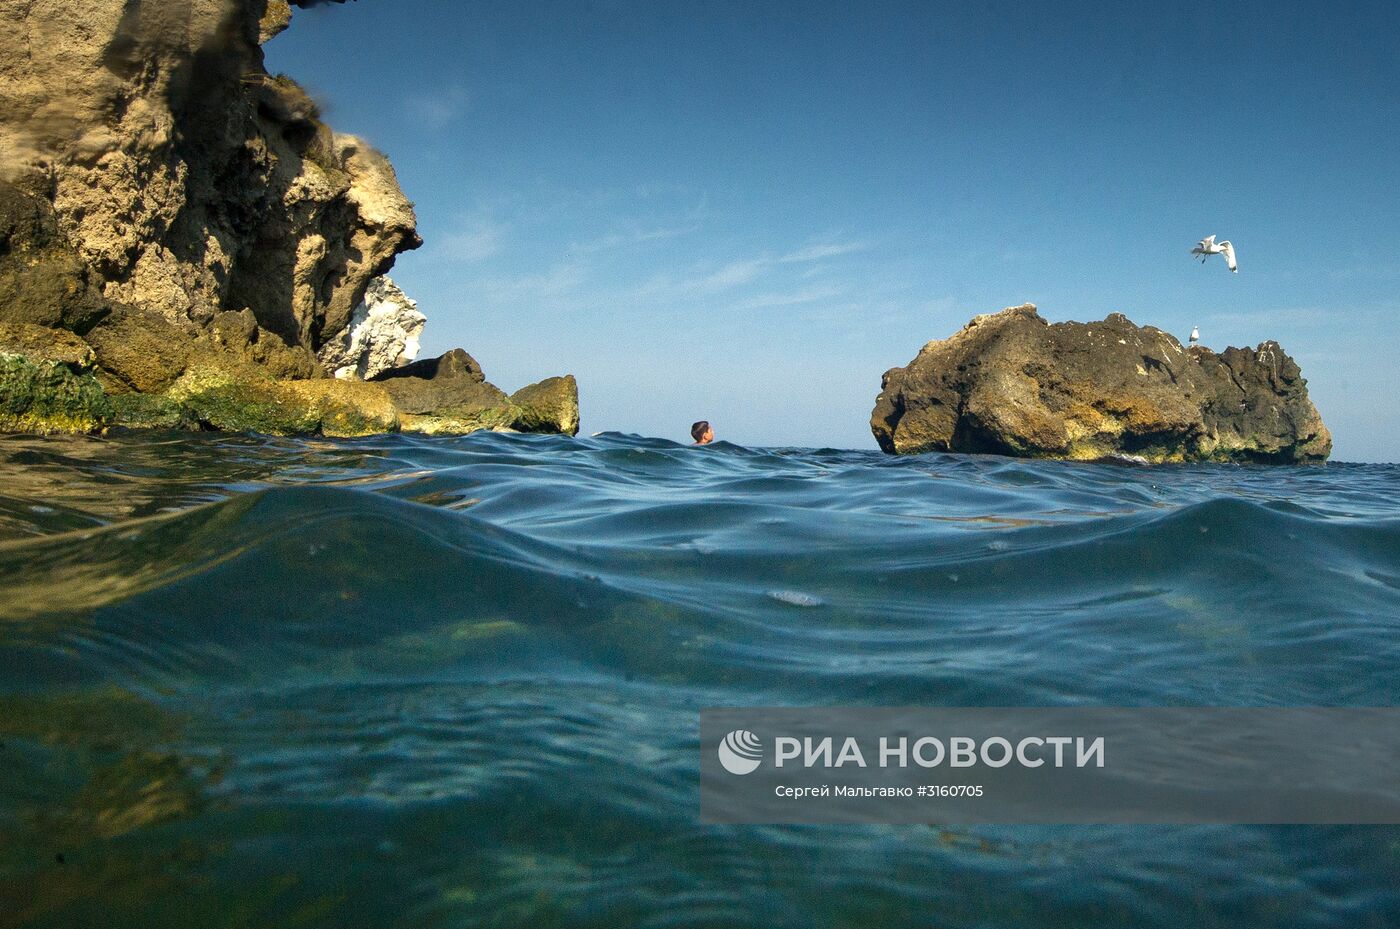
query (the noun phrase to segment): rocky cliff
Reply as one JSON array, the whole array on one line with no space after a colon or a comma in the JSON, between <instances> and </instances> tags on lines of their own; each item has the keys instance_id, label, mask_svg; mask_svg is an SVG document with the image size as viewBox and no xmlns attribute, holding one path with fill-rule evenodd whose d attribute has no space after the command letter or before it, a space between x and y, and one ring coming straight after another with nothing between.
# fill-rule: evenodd
<instances>
[{"instance_id":1,"label":"rocky cliff","mask_svg":"<svg viewBox=\"0 0 1400 929\"><path fill-rule=\"evenodd\" d=\"M365 296L401 253L420 245L414 212L386 158L358 138L335 132L322 122L314 101L290 79L265 72L261 43L289 25L293 11L285 0L0 0L0 246L0 353L47 365L72 335L92 350L83 362L60 362L75 379L93 378L112 400L113 422L147 426L194 422L227 429L190 408L179 384L244 384L256 393L315 395L317 404L369 405L357 429L401 428L386 391L363 383L288 387L298 381L322 381L335 372L364 376L411 359L419 330L401 312L395 325L373 315ZM43 419L8 380L0 422L41 429ZM291 431L335 429L337 424L307 408ZM41 352L42 332L50 331L58 347Z\"/></svg>"},{"instance_id":2,"label":"rocky cliff","mask_svg":"<svg viewBox=\"0 0 1400 929\"><path fill-rule=\"evenodd\" d=\"M1173 336L1152 327L1139 327L1119 313L1100 322L1047 324L1029 304L977 317L949 339L927 343L909 365L886 372L871 420L872 430L883 451L902 454L945 451L1075 459L1129 455L1155 462L1209 460L1284 463L1325 460L1331 451L1331 436L1309 398L1299 367L1276 342L1264 342L1255 349L1229 348L1219 354L1200 346L1183 347Z\"/></svg>"}]
</instances>

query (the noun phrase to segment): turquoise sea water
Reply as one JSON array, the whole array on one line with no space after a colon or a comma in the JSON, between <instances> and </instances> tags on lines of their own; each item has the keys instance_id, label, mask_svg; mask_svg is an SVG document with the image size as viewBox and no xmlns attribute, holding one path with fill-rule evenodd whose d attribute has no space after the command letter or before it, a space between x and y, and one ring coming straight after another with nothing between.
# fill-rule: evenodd
<instances>
[{"instance_id":1,"label":"turquoise sea water","mask_svg":"<svg viewBox=\"0 0 1400 929\"><path fill-rule=\"evenodd\" d=\"M728 705L1400 705L1400 466L1139 468L942 455L892 459L875 452L687 447L612 433L590 439L493 435L329 441L193 435L91 439L0 438L0 924L43 926L510 926L1385 927L1400 924L1400 827L702 826L698 819L699 708Z\"/></svg>"}]
</instances>

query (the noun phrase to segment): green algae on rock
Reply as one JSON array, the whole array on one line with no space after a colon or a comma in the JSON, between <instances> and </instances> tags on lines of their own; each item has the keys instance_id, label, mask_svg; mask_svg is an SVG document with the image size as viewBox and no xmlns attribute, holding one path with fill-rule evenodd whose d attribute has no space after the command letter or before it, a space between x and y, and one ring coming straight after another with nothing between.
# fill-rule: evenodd
<instances>
[{"instance_id":1,"label":"green algae on rock","mask_svg":"<svg viewBox=\"0 0 1400 929\"><path fill-rule=\"evenodd\" d=\"M21 432L38 434L88 432L100 429L110 421L112 408L101 386L91 374L75 372L69 365L57 361L43 360L35 361L25 356L0 353L0 432Z\"/></svg>"},{"instance_id":2,"label":"green algae on rock","mask_svg":"<svg viewBox=\"0 0 1400 929\"><path fill-rule=\"evenodd\" d=\"M135 392L109 394L109 401L113 410L112 425L120 428L146 430L196 430L202 427L188 408L162 394L144 394Z\"/></svg>"},{"instance_id":3,"label":"green algae on rock","mask_svg":"<svg viewBox=\"0 0 1400 929\"><path fill-rule=\"evenodd\" d=\"M65 433L94 431L103 427L111 419L112 409L101 386L91 372L94 357L91 349L82 339L67 331L28 324L0 322L0 432Z\"/></svg>"},{"instance_id":4,"label":"green algae on rock","mask_svg":"<svg viewBox=\"0 0 1400 929\"><path fill-rule=\"evenodd\" d=\"M577 382L571 374L561 377L552 377L523 388L510 396L510 400L519 410L514 428L524 432L540 432L576 435L579 428L579 412Z\"/></svg>"},{"instance_id":5,"label":"green algae on rock","mask_svg":"<svg viewBox=\"0 0 1400 929\"><path fill-rule=\"evenodd\" d=\"M93 365L103 356L69 331L0 323L0 431L46 433L94 432L110 426L132 429L190 429L286 435L313 434L345 438L405 430L432 435L464 435L478 430L577 433L577 389L572 377L548 379L508 396L467 366L443 365L444 378L396 377L383 381L325 378L277 379L266 368L196 342L173 361L172 356L122 355L121 377ZM128 377L158 390L130 390ZM416 369L420 374L438 369L427 365Z\"/></svg>"},{"instance_id":6,"label":"green algae on rock","mask_svg":"<svg viewBox=\"0 0 1400 929\"><path fill-rule=\"evenodd\" d=\"M169 390L164 397L188 412L192 419L204 428L275 435L318 434L333 436L354 436L397 431L398 414L387 394L376 385L357 381L324 379L279 382L254 366L214 363L193 364Z\"/></svg>"}]
</instances>

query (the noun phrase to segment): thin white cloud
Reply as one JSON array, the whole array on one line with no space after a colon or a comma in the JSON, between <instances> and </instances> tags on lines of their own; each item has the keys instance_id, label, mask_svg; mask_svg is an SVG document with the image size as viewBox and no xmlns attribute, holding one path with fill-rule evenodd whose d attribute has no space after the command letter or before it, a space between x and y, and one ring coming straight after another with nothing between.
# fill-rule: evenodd
<instances>
[{"instance_id":1,"label":"thin white cloud","mask_svg":"<svg viewBox=\"0 0 1400 929\"><path fill-rule=\"evenodd\" d=\"M834 299L842 295L846 290L842 287L831 285L802 288L796 291L763 293L737 303L733 308L739 310L750 310L787 307Z\"/></svg>"},{"instance_id":2,"label":"thin white cloud","mask_svg":"<svg viewBox=\"0 0 1400 929\"><path fill-rule=\"evenodd\" d=\"M695 282L695 288L705 292L713 292L730 289L751 282L772 262L768 258L758 258L731 262Z\"/></svg>"},{"instance_id":3,"label":"thin white cloud","mask_svg":"<svg viewBox=\"0 0 1400 929\"><path fill-rule=\"evenodd\" d=\"M502 227L490 219L482 218L474 218L462 220L456 229L444 235L438 236L432 244L432 251L444 260L459 263L476 263L495 256L501 250Z\"/></svg>"},{"instance_id":4,"label":"thin white cloud","mask_svg":"<svg viewBox=\"0 0 1400 929\"><path fill-rule=\"evenodd\" d=\"M848 242L844 243L829 243L812 245L789 253L776 260L781 263L805 263L818 261L829 258L842 256L863 251L869 247L866 243L858 242Z\"/></svg>"},{"instance_id":5,"label":"thin white cloud","mask_svg":"<svg viewBox=\"0 0 1400 929\"><path fill-rule=\"evenodd\" d=\"M682 284L683 288L709 293L715 293L753 283L768 272L781 265L804 264L813 266L803 271L801 276L810 278L820 271L821 262L863 250L867 247L862 243L825 243L809 246L774 257L770 254L732 261Z\"/></svg>"},{"instance_id":6,"label":"thin white cloud","mask_svg":"<svg viewBox=\"0 0 1400 929\"><path fill-rule=\"evenodd\" d=\"M440 131L458 120L466 111L470 102L468 92L460 85L452 85L434 93L412 95L405 100L405 110L416 124L432 131Z\"/></svg>"},{"instance_id":7,"label":"thin white cloud","mask_svg":"<svg viewBox=\"0 0 1400 929\"><path fill-rule=\"evenodd\" d=\"M646 229L627 232L615 232L591 241L571 243L568 250L575 254L591 254L625 248L679 237L698 231L701 225L697 224L675 227Z\"/></svg>"},{"instance_id":8,"label":"thin white cloud","mask_svg":"<svg viewBox=\"0 0 1400 929\"><path fill-rule=\"evenodd\" d=\"M671 271L662 267L648 277L632 278L606 253L694 233L704 224L692 212L675 223L627 223L596 239L575 241L550 264L548 251L535 256L546 261L518 274L469 275L457 292L461 300L496 310L525 307L531 313L578 313L594 307L607 307L611 313L692 314L696 312L737 313L801 306L803 313L824 313L851 301L851 280L831 277L840 258L867 249L865 243L839 240L812 243L729 260L701 261ZM462 264L484 260L502 250L502 229L511 229L509 261L491 265L502 271L530 252L524 235L529 217L517 208L509 211L514 221L507 228L492 221L502 208L498 203L484 215L480 209L464 219L456 232L435 238L442 257Z\"/></svg>"},{"instance_id":9,"label":"thin white cloud","mask_svg":"<svg viewBox=\"0 0 1400 929\"><path fill-rule=\"evenodd\" d=\"M493 303L509 305L523 301L532 302L555 299L576 294L588 278L587 268L576 262L561 262L539 273L491 279L479 283L478 291L482 296Z\"/></svg>"}]
</instances>

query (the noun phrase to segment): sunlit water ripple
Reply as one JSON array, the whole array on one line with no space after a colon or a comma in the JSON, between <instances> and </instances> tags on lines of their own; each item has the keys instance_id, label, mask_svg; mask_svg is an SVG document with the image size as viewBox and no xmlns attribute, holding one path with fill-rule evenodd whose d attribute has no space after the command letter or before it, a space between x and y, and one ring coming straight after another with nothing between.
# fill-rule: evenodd
<instances>
[{"instance_id":1,"label":"sunlit water ripple","mask_svg":"<svg viewBox=\"0 0 1400 929\"><path fill-rule=\"evenodd\" d=\"M0 924L44 926L1162 926L1393 926L1400 923L1400 829L1373 827L719 827L698 825L698 709L734 705L1398 705L1400 694L1400 467L1338 464L1311 468L1137 467L934 455L893 460L875 452L682 446L611 433L590 439L493 435L329 441L193 435L91 439L0 438Z\"/></svg>"}]
</instances>

